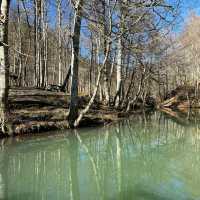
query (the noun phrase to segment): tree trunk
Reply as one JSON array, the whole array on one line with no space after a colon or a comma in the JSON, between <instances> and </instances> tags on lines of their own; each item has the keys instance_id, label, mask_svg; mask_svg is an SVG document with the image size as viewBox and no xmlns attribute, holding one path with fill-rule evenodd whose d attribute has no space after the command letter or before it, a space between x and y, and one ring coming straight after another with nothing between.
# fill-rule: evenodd
<instances>
[{"instance_id":1,"label":"tree trunk","mask_svg":"<svg viewBox=\"0 0 200 200\"><path fill-rule=\"evenodd\" d=\"M8 100L9 80L9 69L8 50L8 21L9 9L9 5L10 1L8 0L2 0L1 3L1 8L0 27L0 62L1 60L0 67L0 120L1 130L4 134L8 134L9 132L7 124L6 114L8 107Z\"/></svg>"},{"instance_id":2,"label":"tree trunk","mask_svg":"<svg viewBox=\"0 0 200 200\"><path fill-rule=\"evenodd\" d=\"M102 65L99 71L96 83L96 87L95 88L92 96L88 104L80 113L80 114L76 120L74 124L74 127L78 127L81 121L84 116L89 110L93 103L96 97L98 90L102 74L102 72L104 69L106 65L110 51L110 48L111 42L108 42L107 45L105 57Z\"/></svg>"},{"instance_id":3,"label":"tree trunk","mask_svg":"<svg viewBox=\"0 0 200 200\"><path fill-rule=\"evenodd\" d=\"M109 9L110 0L105 0L101 3L103 3L104 15L104 56L106 55L107 47L107 43L110 30L110 20L108 23L108 19L111 20L111 14ZM104 72L104 89L105 99L105 103L108 104L110 103L110 98L109 81L109 73L108 64L107 60L105 65Z\"/></svg>"},{"instance_id":4,"label":"tree trunk","mask_svg":"<svg viewBox=\"0 0 200 200\"><path fill-rule=\"evenodd\" d=\"M71 80L72 84L71 85L71 94L70 107L68 121L69 119L69 126L73 128L74 127L74 123L78 116L78 79L79 61L79 53L80 35L81 27L82 13L83 1L85 0L78 0L76 3L75 7L74 22L74 29L72 39L72 47L71 66Z\"/></svg>"},{"instance_id":5,"label":"tree trunk","mask_svg":"<svg viewBox=\"0 0 200 200\"><path fill-rule=\"evenodd\" d=\"M117 84L116 95L114 101L115 107L119 107L121 98L122 84L122 39L120 36L118 39L118 46L117 61Z\"/></svg>"},{"instance_id":6,"label":"tree trunk","mask_svg":"<svg viewBox=\"0 0 200 200\"><path fill-rule=\"evenodd\" d=\"M96 39L96 55L98 70L97 70L99 73L100 63L100 44L101 46L100 35L98 39ZM99 92L99 99L101 103L103 101L103 97L101 84L101 80L100 79Z\"/></svg>"},{"instance_id":7,"label":"tree trunk","mask_svg":"<svg viewBox=\"0 0 200 200\"><path fill-rule=\"evenodd\" d=\"M125 24L125 12L127 8L127 0L121 0L119 1L120 11L120 15L119 30L117 50L117 86L115 98L114 103L115 107L119 107L121 102L122 95L123 89L124 91L122 80L122 58L123 50L122 52L123 46L123 36Z\"/></svg>"},{"instance_id":8,"label":"tree trunk","mask_svg":"<svg viewBox=\"0 0 200 200\"><path fill-rule=\"evenodd\" d=\"M63 92L66 92L68 83L71 73L71 65L68 71L64 81L62 85L60 90Z\"/></svg>"},{"instance_id":9,"label":"tree trunk","mask_svg":"<svg viewBox=\"0 0 200 200\"><path fill-rule=\"evenodd\" d=\"M35 28L35 86L38 87L40 86L40 35L39 31L40 23L40 13L39 9L40 5L40 1L38 0L34 0L35 8L35 26L34 24Z\"/></svg>"},{"instance_id":10,"label":"tree trunk","mask_svg":"<svg viewBox=\"0 0 200 200\"><path fill-rule=\"evenodd\" d=\"M17 18L18 26L18 43L19 41L18 47L18 51L21 52L22 52L22 41L21 26L22 26L21 23L21 17L20 8L20 4L19 0L17 2L18 20ZM18 80L18 86L21 87L23 86L23 71L24 73L23 66L23 61L22 56L20 53L18 58L19 60L19 65Z\"/></svg>"},{"instance_id":11,"label":"tree trunk","mask_svg":"<svg viewBox=\"0 0 200 200\"><path fill-rule=\"evenodd\" d=\"M40 24L41 26L40 31L41 31L40 35L41 39L40 42L41 40L40 56L40 63L41 71L40 69L41 73L40 71L41 76L40 81L40 87L45 88L45 47L46 33L45 16L46 9L45 8L45 1L41 1L40 4L40 10L41 8L40 14L41 20Z\"/></svg>"},{"instance_id":12,"label":"tree trunk","mask_svg":"<svg viewBox=\"0 0 200 200\"><path fill-rule=\"evenodd\" d=\"M92 94L92 81L93 83L92 79L92 75L94 62L94 46L93 41L93 37L91 34L91 56L90 61L89 76L89 95L91 98ZM95 73L94 74L95 76Z\"/></svg>"},{"instance_id":13,"label":"tree trunk","mask_svg":"<svg viewBox=\"0 0 200 200\"><path fill-rule=\"evenodd\" d=\"M48 40L47 36L49 35L47 35L48 31L48 25L46 21L44 25L45 26L44 39L44 86L45 88L48 84L48 64L47 66L48 62L47 64L48 60Z\"/></svg>"},{"instance_id":14,"label":"tree trunk","mask_svg":"<svg viewBox=\"0 0 200 200\"><path fill-rule=\"evenodd\" d=\"M58 25L57 24L58 28L58 80L59 78L58 83L60 85L62 85L62 62L61 58L62 50L61 32L61 25L62 27L61 20L61 0L57 0L57 19L58 23L57 21Z\"/></svg>"},{"instance_id":15,"label":"tree trunk","mask_svg":"<svg viewBox=\"0 0 200 200\"><path fill-rule=\"evenodd\" d=\"M136 103L142 92L144 87L145 76L145 72L146 72L145 66L143 66L143 70L142 72L140 81L137 92L134 98L128 102L127 109L126 107L126 112L129 112L131 109L132 106L134 109L134 104Z\"/></svg>"},{"instance_id":16,"label":"tree trunk","mask_svg":"<svg viewBox=\"0 0 200 200\"><path fill-rule=\"evenodd\" d=\"M133 86L133 82L134 76L136 72L134 68L131 74L131 77L130 82L128 86L128 88L124 97L123 96L122 104L123 109L128 102L129 95Z\"/></svg>"}]
</instances>

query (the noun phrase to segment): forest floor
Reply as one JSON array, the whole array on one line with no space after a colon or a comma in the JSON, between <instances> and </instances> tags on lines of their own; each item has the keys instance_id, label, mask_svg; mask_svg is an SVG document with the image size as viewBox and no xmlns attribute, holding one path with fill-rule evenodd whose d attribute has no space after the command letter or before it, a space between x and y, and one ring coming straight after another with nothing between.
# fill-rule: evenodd
<instances>
[{"instance_id":1,"label":"forest floor","mask_svg":"<svg viewBox=\"0 0 200 200\"><path fill-rule=\"evenodd\" d=\"M60 92L55 92L43 90L32 88L12 88L9 92L9 103L10 107L9 116L9 123L11 127L12 134L16 135L36 133L60 129L69 129L68 119L67 121L68 116L70 100L70 95ZM198 110L200 107L200 103L199 98L196 91L194 87L188 86L181 86L173 90L168 93L165 98L162 102L157 104L157 108L164 113L170 117L175 119L181 123L186 121L189 119L188 114L189 112L192 117L193 115L189 110L194 108ZM133 114L137 114L143 112L141 109L127 113L117 110L112 107L109 107L95 101L88 113L85 115L80 124L80 127L87 127L103 125L118 121ZM88 102L90 98L83 94L79 94L79 110L84 109ZM200 91L197 93L200 94Z\"/></svg>"},{"instance_id":2,"label":"forest floor","mask_svg":"<svg viewBox=\"0 0 200 200\"><path fill-rule=\"evenodd\" d=\"M171 91L167 94L163 102L160 103L159 107L165 109L165 108L175 110L179 110L179 111L183 110L183 111L188 108L200 108L200 89L197 89L193 86L186 85L182 85Z\"/></svg>"},{"instance_id":3,"label":"forest floor","mask_svg":"<svg viewBox=\"0 0 200 200\"><path fill-rule=\"evenodd\" d=\"M65 129L69 128L68 122L67 118L69 109L70 96L61 92L54 92L32 88L24 89L26 88L17 89L11 88L9 94L9 103L10 107L9 116L10 122L12 129L12 134L17 135L35 133L59 129ZM123 118L129 114L126 114L108 107L101 104L95 103L90 110L84 117L80 124L80 127L87 127L108 124L119 120ZM80 94L79 101L79 105L80 109L83 109L87 103L90 98Z\"/></svg>"},{"instance_id":4,"label":"forest floor","mask_svg":"<svg viewBox=\"0 0 200 200\"><path fill-rule=\"evenodd\" d=\"M158 109L167 116L173 119L177 122L183 125L191 124L191 122L195 122L193 123L199 122L200 116L200 89L196 89L196 87L187 85L182 85L171 91L167 94L164 100L158 105Z\"/></svg>"}]
</instances>

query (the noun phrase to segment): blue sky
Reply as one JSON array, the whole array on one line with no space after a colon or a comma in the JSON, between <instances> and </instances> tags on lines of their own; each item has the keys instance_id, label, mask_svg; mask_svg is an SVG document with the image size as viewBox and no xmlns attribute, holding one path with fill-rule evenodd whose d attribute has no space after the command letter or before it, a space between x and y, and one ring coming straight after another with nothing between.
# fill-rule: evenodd
<instances>
[{"instance_id":1,"label":"blue sky","mask_svg":"<svg viewBox=\"0 0 200 200\"><path fill-rule=\"evenodd\" d=\"M199 16L200 14L200 0L180 0L180 7L179 11L180 16L179 16L177 21L176 22L174 27L173 28L173 32L178 33L180 33L182 30L186 21L187 21L189 15L191 11L195 11ZM81 45L81 54L87 57L88 55L89 57L90 53L85 47L85 45ZM88 33L86 29L86 31L83 30L86 28L82 28L82 35L86 35ZM168 2L172 4L174 3L172 2L176 2L179 0L165 0ZM84 27L87 25L84 23L82 23L83 27Z\"/></svg>"},{"instance_id":2,"label":"blue sky","mask_svg":"<svg viewBox=\"0 0 200 200\"><path fill-rule=\"evenodd\" d=\"M180 5L180 9L181 15L182 20L181 23L185 23L184 22L187 18L190 12L191 11L195 11L199 16L200 14L200 0L180 0L182 1Z\"/></svg>"},{"instance_id":3,"label":"blue sky","mask_svg":"<svg viewBox=\"0 0 200 200\"><path fill-rule=\"evenodd\" d=\"M181 4L182 12L183 16L187 16L189 10L193 9L197 11L198 14L200 14L200 0L182 0L183 2Z\"/></svg>"},{"instance_id":4,"label":"blue sky","mask_svg":"<svg viewBox=\"0 0 200 200\"><path fill-rule=\"evenodd\" d=\"M179 25L182 26L184 21L186 20L189 13L192 10L196 11L196 13L200 15L200 0L180 0L181 3L180 4L181 19L178 21L180 22ZM51 20L51 21L55 23L55 19L56 5L56 0L51 0L50 7L49 6L50 10L51 16L49 16ZM63 0L63 6L65 11L65 15L67 15L66 3L68 2L67 0ZM17 0L11 0L11 7L15 5L16 5ZM168 1L170 3L177 1L178 0L165 0ZM24 2L32 2L28 0L27 0Z\"/></svg>"},{"instance_id":5,"label":"blue sky","mask_svg":"<svg viewBox=\"0 0 200 200\"><path fill-rule=\"evenodd\" d=\"M181 32L181 31L184 26L185 21L186 21L190 11L195 11L199 16L200 14L200 0L180 0L180 13L181 15L176 22L175 27L174 25L173 31L177 33ZM55 27L56 21L56 0L51 0L49 6L49 21L51 21L52 27ZM62 5L64 13L63 14L64 21L69 18L69 9L67 9L67 5L66 5L68 1L67 0L63 0L63 5ZM82 32L83 35L87 35L87 30L86 25L87 24L83 23ZM16 5L17 0L11 0L11 7L15 7ZM168 2L172 4L174 2L179 1L177 0L165 0ZM32 2L30 0L26 0L26 5L29 7L27 4L28 2ZM84 55L86 51L85 47L81 52L81 55L84 49ZM85 28L86 30L84 30ZM89 55L89 52L88 53Z\"/></svg>"}]
</instances>

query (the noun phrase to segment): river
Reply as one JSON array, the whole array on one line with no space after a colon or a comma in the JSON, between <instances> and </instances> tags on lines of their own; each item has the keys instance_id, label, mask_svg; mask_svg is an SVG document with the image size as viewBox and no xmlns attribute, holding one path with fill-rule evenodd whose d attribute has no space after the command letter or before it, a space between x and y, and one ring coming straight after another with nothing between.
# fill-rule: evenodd
<instances>
[{"instance_id":1,"label":"river","mask_svg":"<svg viewBox=\"0 0 200 200\"><path fill-rule=\"evenodd\" d=\"M35 136L23 137L1 140L0 151L0 199L13 200L86 200L128 200L132 199L137 200L200 200L200 124L197 119L186 124L180 123L160 113L156 112L148 115L143 115L119 122L110 126L95 128L86 128L78 130L68 131L63 131Z\"/></svg>"}]
</instances>

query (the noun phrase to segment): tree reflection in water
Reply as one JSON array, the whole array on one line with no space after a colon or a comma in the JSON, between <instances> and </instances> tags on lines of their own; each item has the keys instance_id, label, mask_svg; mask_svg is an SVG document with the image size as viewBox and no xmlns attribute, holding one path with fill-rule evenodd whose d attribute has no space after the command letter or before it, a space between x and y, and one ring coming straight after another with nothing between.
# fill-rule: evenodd
<instances>
[{"instance_id":1,"label":"tree reflection in water","mask_svg":"<svg viewBox=\"0 0 200 200\"><path fill-rule=\"evenodd\" d=\"M99 199L146 199L151 200L162 199L198 199L200 196L199 186L200 178L199 172L200 160L200 136L198 119L192 120L185 126L159 112L149 115L138 116L111 126L102 128L74 130L66 135L67 130L63 134L59 134L46 137L36 137L27 139L14 139L11 141L6 140L2 141L0 160L0 199L13 199L17 200L38 199L71 199L75 200L84 199L90 200Z\"/></svg>"}]
</instances>

